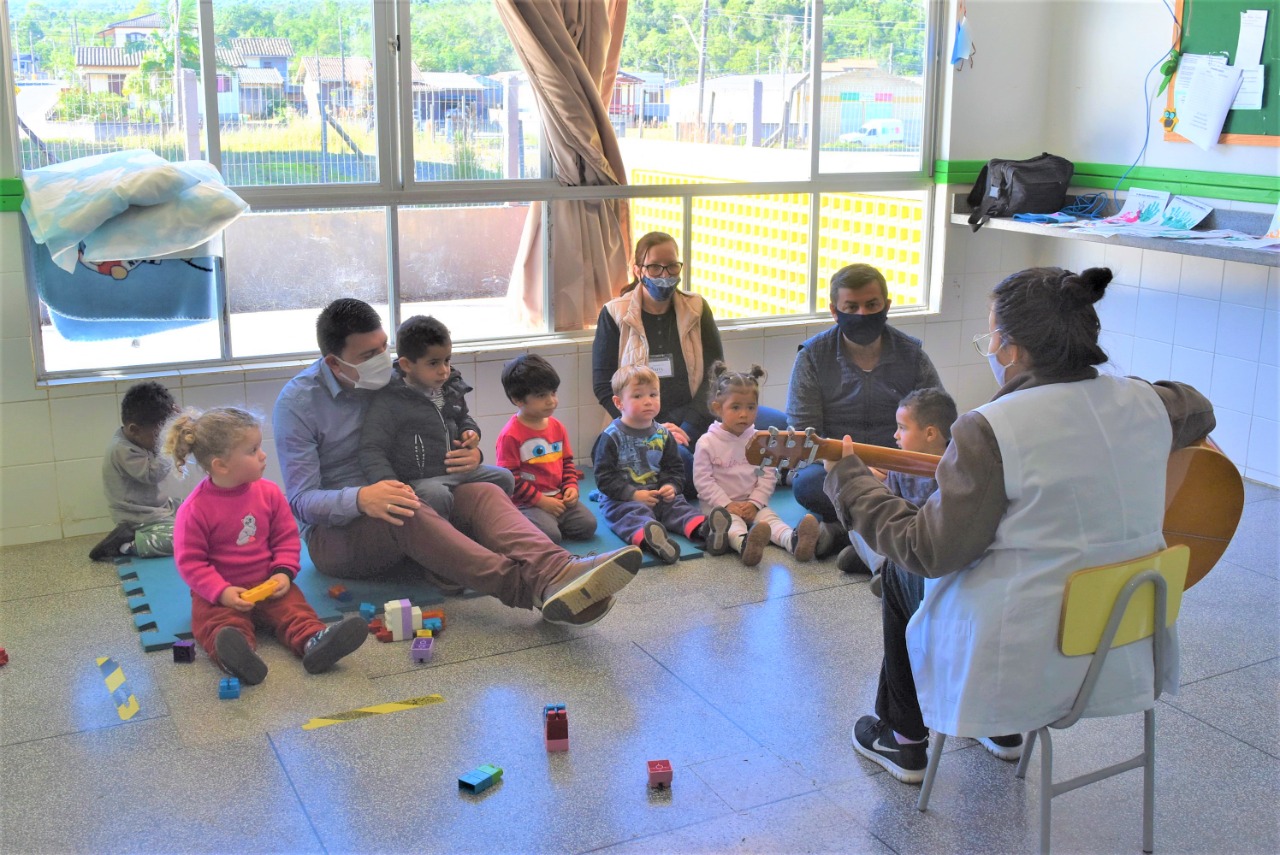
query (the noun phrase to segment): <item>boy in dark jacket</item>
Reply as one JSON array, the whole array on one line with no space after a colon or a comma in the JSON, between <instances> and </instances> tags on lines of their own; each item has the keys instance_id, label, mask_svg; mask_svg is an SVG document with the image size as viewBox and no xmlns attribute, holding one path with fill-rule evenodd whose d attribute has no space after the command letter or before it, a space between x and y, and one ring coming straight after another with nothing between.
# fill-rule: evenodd
<instances>
[{"instance_id":1,"label":"boy in dark jacket","mask_svg":"<svg viewBox=\"0 0 1280 855\"><path fill-rule=\"evenodd\" d=\"M397 331L397 372L388 385L377 392L367 414L361 434L359 457L363 470L372 483L395 479L410 485L420 498L446 519L451 519L454 489L464 483L487 482L497 484L510 496L515 482L508 469L480 464L470 471L450 472L445 455L455 449L477 447L480 437L478 425L469 415L464 395L472 389L451 366L452 346L449 331L437 318L416 315L404 321Z\"/></svg>"}]
</instances>

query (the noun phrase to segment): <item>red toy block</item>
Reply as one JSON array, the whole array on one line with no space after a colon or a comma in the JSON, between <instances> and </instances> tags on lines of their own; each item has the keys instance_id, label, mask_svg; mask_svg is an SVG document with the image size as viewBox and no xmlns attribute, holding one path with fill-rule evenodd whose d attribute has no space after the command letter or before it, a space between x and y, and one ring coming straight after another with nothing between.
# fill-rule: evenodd
<instances>
[{"instance_id":1,"label":"red toy block","mask_svg":"<svg viewBox=\"0 0 1280 855\"><path fill-rule=\"evenodd\" d=\"M660 788L672 785L673 773L672 766L668 760L655 760L647 762L648 772L648 786L652 788Z\"/></svg>"},{"instance_id":2,"label":"red toy block","mask_svg":"<svg viewBox=\"0 0 1280 855\"><path fill-rule=\"evenodd\" d=\"M7 664L9 660L8 654L4 648L0 647L0 666Z\"/></svg>"},{"instance_id":3,"label":"red toy block","mask_svg":"<svg viewBox=\"0 0 1280 855\"><path fill-rule=\"evenodd\" d=\"M370 634L376 635L385 630L385 626L381 618L373 618L368 625Z\"/></svg>"},{"instance_id":4,"label":"red toy block","mask_svg":"<svg viewBox=\"0 0 1280 855\"><path fill-rule=\"evenodd\" d=\"M351 599L351 595L343 585L333 585L328 589L328 593L331 598L341 601L348 601Z\"/></svg>"},{"instance_id":5,"label":"red toy block","mask_svg":"<svg viewBox=\"0 0 1280 855\"><path fill-rule=\"evenodd\" d=\"M424 621L433 618L439 619L440 623L440 630L447 628L447 623L444 612L440 610L433 610L431 611L423 611L421 616Z\"/></svg>"},{"instance_id":6,"label":"red toy block","mask_svg":"<svg viewBox=\"0 0 1280 855\"><path fill-rule=\"evenodd\" d=\"M544 707L544 731L546 750L551 751L566 751L569 747L567 711L563 704L549 704Z\"/></svg>"},{"instance_id":7,"label":"red toy block","mask_svg":"<svg viewBox=\"0 0 1280 855\"><path fill-rule=\"evenodd\" d=\"M374 634L379 642L386 643L393 641L393 634L387 630L380 630Z\"/></svg>"}]
</instances>

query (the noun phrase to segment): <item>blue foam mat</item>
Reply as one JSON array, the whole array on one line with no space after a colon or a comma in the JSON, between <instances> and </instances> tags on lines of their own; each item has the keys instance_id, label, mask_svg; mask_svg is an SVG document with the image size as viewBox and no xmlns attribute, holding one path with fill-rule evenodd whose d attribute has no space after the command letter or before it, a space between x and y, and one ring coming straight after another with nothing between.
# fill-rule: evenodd
<instances>
[{"instance_id":1,"label":"blue foam mat","mask_svg":"<svg viewBox=\"0 0 1280 855\"><path fill-rule=\"evenodd\" d=\"M597 528L595 536L591 540L565 541L561 545L567 550L578 555L584 555L590 552L599 554L616 550L628 545L613 533L604 517L600 503L590 497L597 488L593 473L587 469L579 482L580 499L597 518ZM670 540L680 549L680 561L703 557L705 553L685 537L678 535L670 535ZM660 560L650 552L645 551L641 566L646 567L662 564Z\"/></svg>"}]
</instances>

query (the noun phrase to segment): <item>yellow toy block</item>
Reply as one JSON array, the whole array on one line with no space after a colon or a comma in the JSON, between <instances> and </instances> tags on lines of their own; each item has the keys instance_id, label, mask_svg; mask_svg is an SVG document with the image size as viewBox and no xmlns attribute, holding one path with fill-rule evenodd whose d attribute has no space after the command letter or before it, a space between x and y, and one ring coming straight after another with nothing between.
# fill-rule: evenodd
<instances>
[{"instance_id":1,"label":"yellow toy block","mask_svg":"<svg viewBox=\"0 0 1280 855\"><path fill-rule=\"evenodd\" d=\"M419 629L415 631L415 637L422 638L432 638L433 634L432 630L426 629Z\"/></svg>"},{"instance_id":2,"label":"yellow toy block","mask_svg":"<svg viewBox=\"0 0 1280 855\"><path fill-rule=\"evenodd\" d=\"M254 603L264 600L275 592L278 586L277 582L273 579L269 579L259 585L244 591L240 595L242 600Z\"/></svg>"}]
</instances>

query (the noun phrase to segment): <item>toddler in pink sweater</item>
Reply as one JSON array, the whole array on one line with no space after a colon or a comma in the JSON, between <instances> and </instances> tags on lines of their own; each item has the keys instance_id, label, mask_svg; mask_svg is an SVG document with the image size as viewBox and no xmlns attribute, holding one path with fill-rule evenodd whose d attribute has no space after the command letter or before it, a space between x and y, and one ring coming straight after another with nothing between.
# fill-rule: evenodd
<instances>
[{"instance_id":1,"label":"toddler in pink sweater","mask_svg":"<svg viewBox=\"0 0 1280 855\"><path fill-rule=\"evenodd\" d=\"M759 470L747 461L745 451L755 432L754 424L759 402L759 386L765 370L754 364L747 373L731 372L723 362L715 362L710 371L710 408L716 420L698 441L694 452L694 483L704 511L723 505L731 515L729 545L741 554L743 565L754 566L762 560L764 547L771 542L789 551L800 561L809 561L823 545L818 542L826 532L813 515L807 514L794 529L781 520L767 505L776 485L777 473L772 469Z\"/></svg>"},{"instance_id":2,"label":"toddler in pink sweater","mask_svg":"<svg viewBox=\"0 0 1280 855\"><path fill-rule=\"evenodd\" d=\"M267 666L256 652L255 624L272 628L279 640L300 657L308 673L320 673L362 645L368 628L359 616L351 616L328 628L292 583L299 570L300 536L287 502L278 486L262 478L266 460L259 423L253 415L235 408L215 408L201 414L191 409L175 417L168 425L163 449L181 471L192 454L207 476L177 509L174 534L174 554L179 574L192 590L192 626L195 639L217 665L246 684L259 684L266 676ZM269 580L275 582L275 590L262 601L245 600L243 593Z\"/></svg>"}]
</instances>

